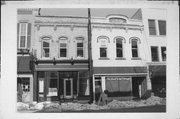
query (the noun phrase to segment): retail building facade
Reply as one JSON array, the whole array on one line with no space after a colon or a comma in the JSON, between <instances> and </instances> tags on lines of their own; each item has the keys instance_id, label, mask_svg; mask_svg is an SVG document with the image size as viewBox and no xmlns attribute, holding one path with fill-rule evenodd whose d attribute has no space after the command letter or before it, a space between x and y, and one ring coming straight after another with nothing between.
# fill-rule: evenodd
<instances>
[{"instance_id":1,"label":"retail building facade","mask_svg":"<svg viewBox=\"0 0 180 119\"><path fill-rule=\"evenodd\" d=\"M96 101L98 98L100 93L107 89L109 98L116 98L125 100L129 99L146 97L150 96L151 86L151 81L149 75L149 69L150 53L148 47L149 47L146 36L146 30L142 19L141 10L140 8L131 18L124 15L115 14L108 14L104 17L96 17L91 14L91 19L88 15L81 17L44 15L40 14L40 9L19 9L18 14L18 61L17 65L18 71L18 82L20 78L19 87L21 87L23 93L29 93L29 98L26 98L26 102L39 101L84 101ZM91 78L91 69L93 72L93 78ZM93 67L90 66L92 62ZM18 93L20 89L18 87Z\"/></svg>"}]
</instances>

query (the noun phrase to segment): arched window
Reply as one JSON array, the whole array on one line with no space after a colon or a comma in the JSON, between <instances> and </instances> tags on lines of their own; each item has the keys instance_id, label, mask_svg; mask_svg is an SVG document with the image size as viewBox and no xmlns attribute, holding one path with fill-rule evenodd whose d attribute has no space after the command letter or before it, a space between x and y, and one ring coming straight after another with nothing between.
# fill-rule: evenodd
<instances>
[{"instance_id":1,"label":"arched window","mask_svg":"<svg viewBox=\"0 0 180 119\"><path fill-rule=\"evenodd\" d=\"M59 57L65 57L63 58L67 57L67 42L68 38L66 37L59 37Z\"/></svg>"},{"instance_id":2,"label":"arched window","mask_svg":"<svg viewBox=\"0 0 180 119\"><path fill-rule=\"evenodd\" d=\"M139 60L139 45L141 42L139 38L137 37L131 37L129 41L131 44L132 54L132 58L138 58Z\"/></svg>"},{"instance_id":3,"label":"arched window","mask_svg":"<svg viewBox=\"0 0 180 119\"><path fill-rule=\"evenodd\" d=\"M84 37L76 37L76 41L77 51L77 58L84 57Z\"/></svg>"},{"instance_id":4,"label":"arched window","mask_svg":"<svg viewBox=\"0 0 180 119\"><path fill-rule=\"evenodd\" d=\"M107 58L108 57L107 50L107 43L110 43L110 39L106 36L102 36L104 35L100 36L97 38L97 43L100 43L100 58Z\"/></svg>"},{"instance_id":5,"label":"arched window","mask_svg":"<svg viewBox=\"0 0 180 119\"><path fill-rule=\"evenodd\" d=\"M42 57L46 58L50 57L50 45L51 37L45 36L41 38L42 40Z\"/></svg>"},{"instance_id":6,"label":"arched window","mask_svg":"<svg viewBox=\"0 0 180 119\"><path fill-rule=\"evenodd\" d=\"M132 39L131 43L132 45L131 44L132 48L132 56L133 58L138 57L139 57L138 50L138 43L137 39Z\"/></svg>"},{"instance_id":7,"label":"arched window","mask_svg":"<svg viewBox=\"0 0 180 119\"><path fill-rule=\"evenodd\" d=\"M117 37L113 40L116 41L116 57L118 58L122 58L123 56L123 40L125 43L125 39L122 37Z\"/></svg>"}]
</instances>

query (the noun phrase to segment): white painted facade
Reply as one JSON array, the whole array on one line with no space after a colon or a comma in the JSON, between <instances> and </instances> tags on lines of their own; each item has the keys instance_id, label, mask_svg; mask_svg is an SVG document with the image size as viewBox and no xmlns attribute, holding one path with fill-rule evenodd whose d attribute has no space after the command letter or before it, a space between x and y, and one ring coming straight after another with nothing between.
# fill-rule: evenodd
<instances>
[{"instance_id":1,"label":"white painted facade","mask_svg":"<svg viewBox=\"0 0 180 119\"><path fill-rule=\"evenodd\" d=\"M116 28L112 28L117 25L115 24L109 25L112 23L107 23L107 19L105 18L104 17L104 21L106 21L107 25L105 29L103 26L99 26L97 29L96 26L94 23L101 23L100 20L92 20L92 51L93 65L94 67L98 66L105 67L112 66L110 67L119 66L145 66L148 58L147 51L147 44L146 39L144 36L143 26L141 21L137 20L138 21L132 20L134 21L130 21L126 24L122 24L125 26L123 27L120 26ZM108 37L110 41L109 44L107 41L107 58L110 58L107 60L99 60L100 56L100 52L99 50L101 43L99 42L97 42L99 36L106 36ZM116 53L116 45L115 38L120 36L124 38L125 39L123 43L123 58L126 58L123 60L117 60ZM139 60L133 60L132 58L132 54L130 38L133 38L131 37L136 37L140 39L140 42L138 42L138 46ZM139 29L129 29L134 27L133 25L139 25L135 27L138 28Z\"/></svg>"},{"instance_id":2,"label":"white painted facade","mask_svg":"<svg viewBox=\"0 0 180 119\"><path fill-rule=\"evenodd\" d=\"M147 60L148 60L148 63L152 63L151 56L151 46L156 46L158 47L159 61L159 62L154 63L157 64L164 64L167 62L163 61L162 60L161 47L166 47L167 42L167 38L166 35L159 35L158 19L159 20L165 20L167 25L167 13L166 9L149 9L145 8L147 9L142 9L142 18L145 32L145 36L147 40L148 48L148 52L149 56ZM156 28L156 35L149 35L148 19L152 19L155 20Z\"/></svg>"}]
</instances>

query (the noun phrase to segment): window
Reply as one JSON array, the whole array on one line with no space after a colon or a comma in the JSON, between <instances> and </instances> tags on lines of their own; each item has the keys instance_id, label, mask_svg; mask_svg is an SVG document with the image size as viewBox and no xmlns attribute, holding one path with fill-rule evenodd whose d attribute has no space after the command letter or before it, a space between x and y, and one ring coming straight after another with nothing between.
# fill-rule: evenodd
<instances>
[{"instance_id":1,"label":"window","mask_svg":"<svg viewBox=\"0 0 180 119\"><path fill-rule=\"evenodd\" d=\"M162 21L160 20L158 21L159 31L159 35L166 35L166 21Z\"/></svg>"},{"instance_id":2,"label":"window","mask_svg":"<svg viewBox=\"0 0 180 119\"><path fill-rule=\"evenodd\" d=\"M84 53L83 48L84 50L84 46L83 42L84 38L80 37L76 38L77 40L77 57L84 57Z\"/></svg>"},{"instance_id":3,"label":"window","mask_svg":"<svg viewBox=\"0 0 180 119\"><path fill-rule=\"evenodd\" d=\"M66 37L62 37L61 39L60 37L59 50L59 54L60 52L59 56L62 57L67 57L67 38Z\"/></svg>"},{"instance_id":4,"label":"window","mask_svg":"<svg viewBox=\"0 0 180 119\"><path fill-rule=\"evenodd\" d=\"M137 41L138 43L137 39L132 39L132 56L133 58L138 57L138 46Z\"/></svg>"},{"instance_id":5,"label":"window","mask_svg":"<svg viewBox=\"0 0 180 119\"><path fill-rule=\"evenodd\" d=\"M102 39L101 42L100 53L100 57L103 58L107 57L107 50L106 43L106 39Z\"/></svg>"},{"instance_id":6,"label":"window","mask_svg":"<svg viewBox=\"0 0 180 119\"><path fill-rule=\"evenodd\" d=\"M123 47L122 40L124 39L117 38L116 41L116 57L123 57Z\"/></svg>"},{"instance_id":7,"label":"window","mask_svg":"<svg viewBox=\"0 0 180 119\"><path fill-rule=\"evenodd\" d=\"M162 61L166 61L166 47L161 47L161 49Z\"/></svg>"},{"instance_id":8,"label":"window","mask_svg":"<svg viewBox=\"0 0 180 119\"><path fill-rule=\"evenodd\" d=\"M148 20L149 28L149 35L156 35L156 29L155 20Z\"/></svg>"},{"instance_id":9,"label":"window","mask_svg":"<svg viewBox=\"0 0 180 119\"><path fill-rule=\"evenodd\" d=\"M42 57L48 57L46 58L50 57L50 43L49 42L51 41L47 40L43 40L42 43Z\"/></svg>"},{"instance_id":10,"label":"window","mask_svg":"<svg viewBox=\"0 0 180 119\"><path fill-rule=\"evenodd\" d=\"M19 38L19 48L22 49L26 48L27 46L26 47L27 42L26 44L27 40L27 23L20 23L20 27Z\"/></svg>"},{"instance_id":11,"label":"window","mask_svg":"<svg viewBox=\"0 0 180 119\"><path fill-rule=\"evenodd\" d=\"M158 47L151 47L151 53L152 61L156 62L159 61L158 54Z\"/></svg>"}]
</instances>

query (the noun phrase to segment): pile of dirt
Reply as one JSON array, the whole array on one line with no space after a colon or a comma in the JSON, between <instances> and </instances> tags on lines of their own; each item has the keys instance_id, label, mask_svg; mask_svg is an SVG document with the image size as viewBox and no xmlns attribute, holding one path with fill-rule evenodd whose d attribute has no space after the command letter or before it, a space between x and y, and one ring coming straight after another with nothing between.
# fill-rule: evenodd
<instances>
[{"instance_id":1,"label":"pile of dirt","mask_svg":"<svg viewBox=\"0 0 180 119\"><path fill-rule=\"evenodd\" d=\"M24 103L20 102L17 103L17 110L37 110L54 111L62 111L62 110L66 111L70 110L71 111L75 110L79 111L84 110L98 110L109 109L124 108L139 107L143 106L160 105L164 105L166 104L166 100L165 98L161 98L156 96L152 96L146 100L142 100L136 101L133 100L129 101L122 101L114 100L106 105L102 106L101 106L94 104L88 104L72 103L73 102L67 103L62 103L61 105L58 103L51 102L45 101L47 102L41 102L39 103L35 102L31 104Z\"/></svg>"},{"instance_id":2,"label":"pile of dirt","mask_svg":"<svg viewBox=\"0 0 180 119\"><path fill-rule=\"evenodd\" d=\"M73 103L62 103L61 105L61 109L64 110L80 110L78 111L83 110L97 110L104 109L108 109L108 107L104 106L99 106L95 104L87 104Z\"/></svg>"},{"instance_id":3,"label":"pile of dirt","mask_svg":"<svg viewBox=\"0 0 180 119\"><path fill-rule=\"evenodd\" d=\"M18 102L16 106L17 106L17 110L19 111L24 110L29 110L29 104L20 102Z\"/></svg>"},{"instance_id":4,"label":"pile of dirt","mask_svg":"<svg viewBox=\"0 0 180 119\"><path fill-rule=\"evenodd\" d=\"M120 101L114 100L106 105L111 109L118 108L122 108L137 107L147 106L158 105L164 105L166 104L166 100L165 98L161 98L156 96L152 96L146 100L142 100L136 101L133 100L129 101Z\"/></svg>"}]
</instances>

